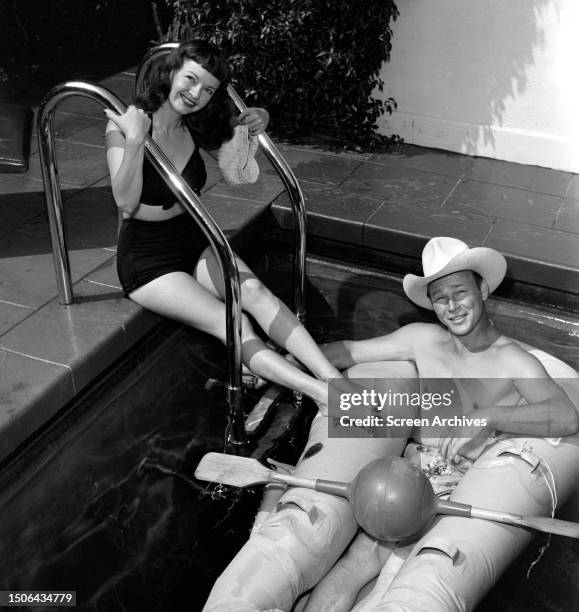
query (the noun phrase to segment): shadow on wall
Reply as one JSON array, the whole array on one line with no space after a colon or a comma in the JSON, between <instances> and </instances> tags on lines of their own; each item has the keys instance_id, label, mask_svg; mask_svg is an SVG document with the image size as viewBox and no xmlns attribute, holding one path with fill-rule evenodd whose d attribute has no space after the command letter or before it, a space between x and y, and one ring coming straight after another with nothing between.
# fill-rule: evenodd
<instances>
[{"instance_id":1,"label":"shadow on wall","mask_svg":"<svg viewBox=\"0 0 579 612\"><path fill-rule=\"evenodd\" d=\"M547 5L553 4L548 0L526 0L522 2L495 4L497 9L491 27L476 29L476 23L485 23L485 10L488 18L489 7L487 3L468 3L468 7L472 13L471 22L476 33L471 39L471 59L481 70L476 72L485 76L474 89L477 94L470 101L475 119L481 117L482 140L485 145L495 146L495 133L493 127L502 127L506 99L515 98L526 91L528 83L528 68L534 65L537 51L545 46L545 33L541 25L543 12ZM468 154L476 153L479 136L474 134L464 144ZM485 58L491 58L492 70L484 71ZM463 78L468 79L468 62L461 69Z\"/></svg>"},{"instance_id":2,"label":"shadow on wall","mask_svg":"<svg viewBox=\"0 0 579 612\"><path fill-rule=\"evenodd\" d=\"M441 0L434 2L413 0L400 5L401 16L394 25L393 51L390 64L384 66L382 76L387 86L386 95L391 95L397 100L399 114L409 115L408 138L414 132L414 141L424 140L416 130L429 130L428 140L445 139L445 144L440 147L475 155L483 148L494 148L497 129L509 128L503 123L508 100L518 98L532 86L532 97L539 96L545 110L550 98L548 83L532 82L535 75L528 70L536 65L539 52L549 43L547 24L556 22L560 17L562 0L488 0L484 2L455 0Z\"/></svg>"}]
</instances>

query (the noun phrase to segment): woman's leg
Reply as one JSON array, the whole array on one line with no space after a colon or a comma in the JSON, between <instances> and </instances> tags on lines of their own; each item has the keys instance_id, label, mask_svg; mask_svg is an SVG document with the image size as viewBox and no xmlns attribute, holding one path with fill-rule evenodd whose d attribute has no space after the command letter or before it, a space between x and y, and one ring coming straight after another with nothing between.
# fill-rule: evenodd
<instances>
[{"instance_id":1,"label":"woman's leg","mask_svg":"<svg viewBox=\"0 0 579 612\"><path fill-rule=\"evenodd\" d=\"M188 274L183 272L172 272L156 279L130 293L130 298L140 305L163 316L179 321L212 335L225 342L226 338L226 321L225 306L222 301ZM255 333L247 317L243 316L242 323L242 357L247 366L258 375L272 381L308 395L317 402L327 406L328 389L325 383L314 378L287 362L283 357L265 345Z\"/></svg>"},{"instance_id":2,"label":"woman's leg","mask_svg":"<svg viewBox=\"0 0 579 612\"><path fill-rule=\"evenodd\" d=\"M287 306L264 285L241 259L237 258L241 287L241 298L242 308L253 316L269 337L293 355L302 363L318 378L326 381L340 376L339 371L329 363L312 337ZM204 251L195 270L194 277L208 290L223 299L225 293L222 274L213 252L210 248Z\"/></svg>"}]
</instances>

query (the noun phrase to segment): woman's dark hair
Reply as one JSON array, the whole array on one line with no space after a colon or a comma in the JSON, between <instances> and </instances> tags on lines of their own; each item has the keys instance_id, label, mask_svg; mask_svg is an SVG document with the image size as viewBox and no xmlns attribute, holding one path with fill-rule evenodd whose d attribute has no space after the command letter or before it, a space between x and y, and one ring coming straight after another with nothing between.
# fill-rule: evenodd
<instances>
[{"instance_id":1,"label":"woman's dark hair","mask_svg":"<svg viewBox=\"0 0 579 612\"><path fill-rule=\"evenodd\" d=\"M227 92L227 86L230 76L230 69L223 55L213 44L202 39L193 39L182 42L174 51L153 62L144 77L144 90L136 99L135 105L149 113L155 112L168 98L170 91L174 72L180 70L187 60L193 60L219 80L220 84L207 105L199 111L184 117L184 122L197 138L201 146L210 149L219 147L221 143L232 138L233 134L232 120L234 108Z\"/></svg>"}]
</instances>

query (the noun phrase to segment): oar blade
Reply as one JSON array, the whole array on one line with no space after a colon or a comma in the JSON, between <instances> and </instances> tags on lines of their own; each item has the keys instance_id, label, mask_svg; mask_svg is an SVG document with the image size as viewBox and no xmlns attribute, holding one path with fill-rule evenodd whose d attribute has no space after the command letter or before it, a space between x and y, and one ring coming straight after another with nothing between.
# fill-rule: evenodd
<instances>
[{"instance_id":1,"label":"oar blade","mask_svg":"<svg viewBox=\"0 0 579 612\"><path fill-rule=\"evenodd\" d=\"M544 517L522 517L522 521L520 524L540 531L573 538L579 539L579 523L572 522Z\"/></svg>"},{"instance_id":2,"label":"oar blade","mask_svg":"<svg viewBox=\"0 0 579 612\"><path fill-rule=\"evenodd\" d=\"M195 477L201 480L213 482L239 487L244 487L269 482L271 470L267 469L256 459L213 452L205 454L195 471Z\"/></svg>"}]
</instances>

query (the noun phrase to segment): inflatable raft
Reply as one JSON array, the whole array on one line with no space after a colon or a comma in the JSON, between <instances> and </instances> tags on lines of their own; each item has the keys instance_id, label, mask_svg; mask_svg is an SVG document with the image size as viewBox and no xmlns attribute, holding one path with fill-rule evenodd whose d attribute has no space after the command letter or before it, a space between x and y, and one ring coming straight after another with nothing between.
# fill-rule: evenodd
<instances>
[{"instance_id":1,"label":"inflatable raft","mask_svg":"<svg viewBox=\"0 0 579 612\"><path fill-rule=\"evenodd\" d=\"M524 529L492 522L451 516L437 517L417 540L402 545L378 542L359 532L350 505L343 499L303 488L291 488L278 495L271 491L265 497L257 523L248 541L215 583L205 607L204 612L247 612L281 610L330 611L451 612L472 610L529 542L534 534ZM453 501L525 515L550 516L574 493L579 469L579 443L577 436L556 440L525 437L503 439L487 447L460 481L450 497ZM376 458L403 453L406 440L398 438L328 438L327 418L319 414L314 420L304 452L293 471L294 475L342 481L351 481L360 469ZM389 378L389 389L411 392L419 390L414 366L404 362L359 364L349 371L351 378ZM565 363L546 353L525 345L579 407L579 375ZM311 590L309 594L296 603L300 596Z\"/></svg>"}]
</instances>

